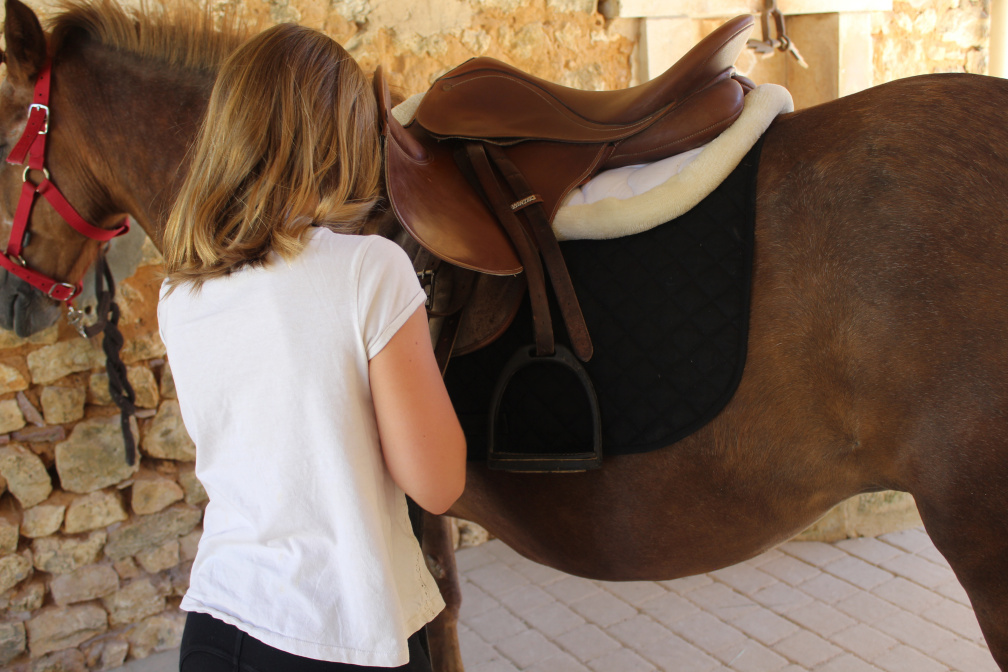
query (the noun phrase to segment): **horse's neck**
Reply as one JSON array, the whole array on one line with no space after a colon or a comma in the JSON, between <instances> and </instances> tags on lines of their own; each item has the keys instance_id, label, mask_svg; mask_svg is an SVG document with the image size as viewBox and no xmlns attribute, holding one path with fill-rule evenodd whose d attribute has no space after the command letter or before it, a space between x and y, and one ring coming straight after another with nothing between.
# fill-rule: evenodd
<instances>
[{"instance_id":1,"label":"horse's neck","mask_svg":"<svg viewBox=\"0 0 1008 672\"><path fill-rule=\"evenodd\" d=\"M159 248L165 220L184 176L183 160L200 124L213 80L211 74L186 72L119 54L99 46L81 48L83 58L65 61L63 72L67 86L64 100L53 103L76 111L79 135L87 143L86 156L94 179L100 183L109 200L108 208L132 215Z\"/></svg>"}]
</instances>

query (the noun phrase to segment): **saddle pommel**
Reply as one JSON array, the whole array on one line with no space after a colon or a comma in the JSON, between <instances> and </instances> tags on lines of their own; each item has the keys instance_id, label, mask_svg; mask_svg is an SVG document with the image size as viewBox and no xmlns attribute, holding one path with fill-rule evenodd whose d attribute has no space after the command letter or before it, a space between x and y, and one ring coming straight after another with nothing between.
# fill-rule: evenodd
<instances>
[{"instance_id":1,"label":"saddle pommel","mask_svg":"<svg viewBox=\"0 0 1008 672\"><path fill-rule=\"evenodd\" d=\"M391 113L391 94L381 66L379 64L373 76L373 86L376 98L382 134L391 136L393 141L413 160L422 162L428 159L427 154L422 145L407 132Z\"/></svg>"},{"instance_id":2,"label":"saddle pommel","mask_svg":"<svg viewBox=\"0 0 1008 672\"><path fill-rule=\"evenodd\" d=\"M391 113L391 95L381 67L374 74L373 83L384 140L386 190L390 204L398 220L423 247L437 256L463 268L498 275L516 275L524 269L511 242L483 201L460 172L453 158L451 149L439 144L414 124L410 129L404 128Z\"/></svg>"}]
</instances>

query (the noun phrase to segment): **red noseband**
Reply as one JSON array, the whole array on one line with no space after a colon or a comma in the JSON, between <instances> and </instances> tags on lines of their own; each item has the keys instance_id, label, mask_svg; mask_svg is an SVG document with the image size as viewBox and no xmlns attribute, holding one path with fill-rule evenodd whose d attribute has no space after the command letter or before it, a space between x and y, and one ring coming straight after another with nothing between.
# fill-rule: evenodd
<instances>
[{"instance_id":1,"label":"red noseband","mask_svg":"<svg viewBox=\"0 0 1008 672\"><path fill-rule=\"evenodd\" d=\"M25 165L24 180L19 201L15 212L11 234L6 250L0 254L0 265L9 272L57 300L68 302L80 293L82 286L80 280L73 284L56 280L41 273L28 268L22 256L22 250L30 216L36 195L41 195L72 228L88 238L104 242L129 231L128 218L116 229L105 230L86 222L70 204L51 180L45 165L46 140L49 127L49 96L51 65L47 62L37 76L33 100L24 132L5 160L10 164ZM29 174L32 170L42 173L42 180L36 184L29 180Z\"/></svg>"}]
</instances>

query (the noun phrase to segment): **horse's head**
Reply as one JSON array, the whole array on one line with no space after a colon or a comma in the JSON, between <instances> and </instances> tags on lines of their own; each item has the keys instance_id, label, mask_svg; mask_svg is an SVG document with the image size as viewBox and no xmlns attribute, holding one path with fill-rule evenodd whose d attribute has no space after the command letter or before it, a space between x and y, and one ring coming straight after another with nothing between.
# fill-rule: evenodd
<instances>
[{"instance_id":1,"label":"horse's head","mask_svg":"<svg viewBox=\"0 0 1008 672\"><path fill-rule=\"evenodd\" d=\"M90 175L88 158L83 150L82 124L72 119L79 111L60 87L61 78L68 83L73 77L64 63L48 82L51 94L43 92L46 77L50 74L50 54L45 33L32 10L17 0L6 0L6 20L4 24L6 76L0 88L0 155L7 159L0 167L0 313L0 327L13 330L18 336L28 336L55 323L60 314L60 301L69 301L79 290L80 281L102 243L124 220L100 207L93 195L101 192Z\"/></svg>"}]
</instances>

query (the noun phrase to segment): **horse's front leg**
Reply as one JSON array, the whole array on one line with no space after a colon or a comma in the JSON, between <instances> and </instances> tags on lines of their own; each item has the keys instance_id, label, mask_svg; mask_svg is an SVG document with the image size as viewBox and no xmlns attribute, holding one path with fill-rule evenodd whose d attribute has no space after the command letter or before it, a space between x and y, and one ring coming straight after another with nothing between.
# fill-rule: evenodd
<instances>
[{"instance_id":1,"label":"horse's front leg","mask_svg":"<svg viewBox=\"0 0 1008 672\"><path fill-rule=\"evenodd\" d=\"M454 545L450 518L446 516L437 516L424 512L422 547L428 566L437 583L446 604L444 611L428 625L428 637L433 668L434 672L464 672L457 633L457 626L461 599L461 595L454 553Z\"/></svg>"}]
</instances>

